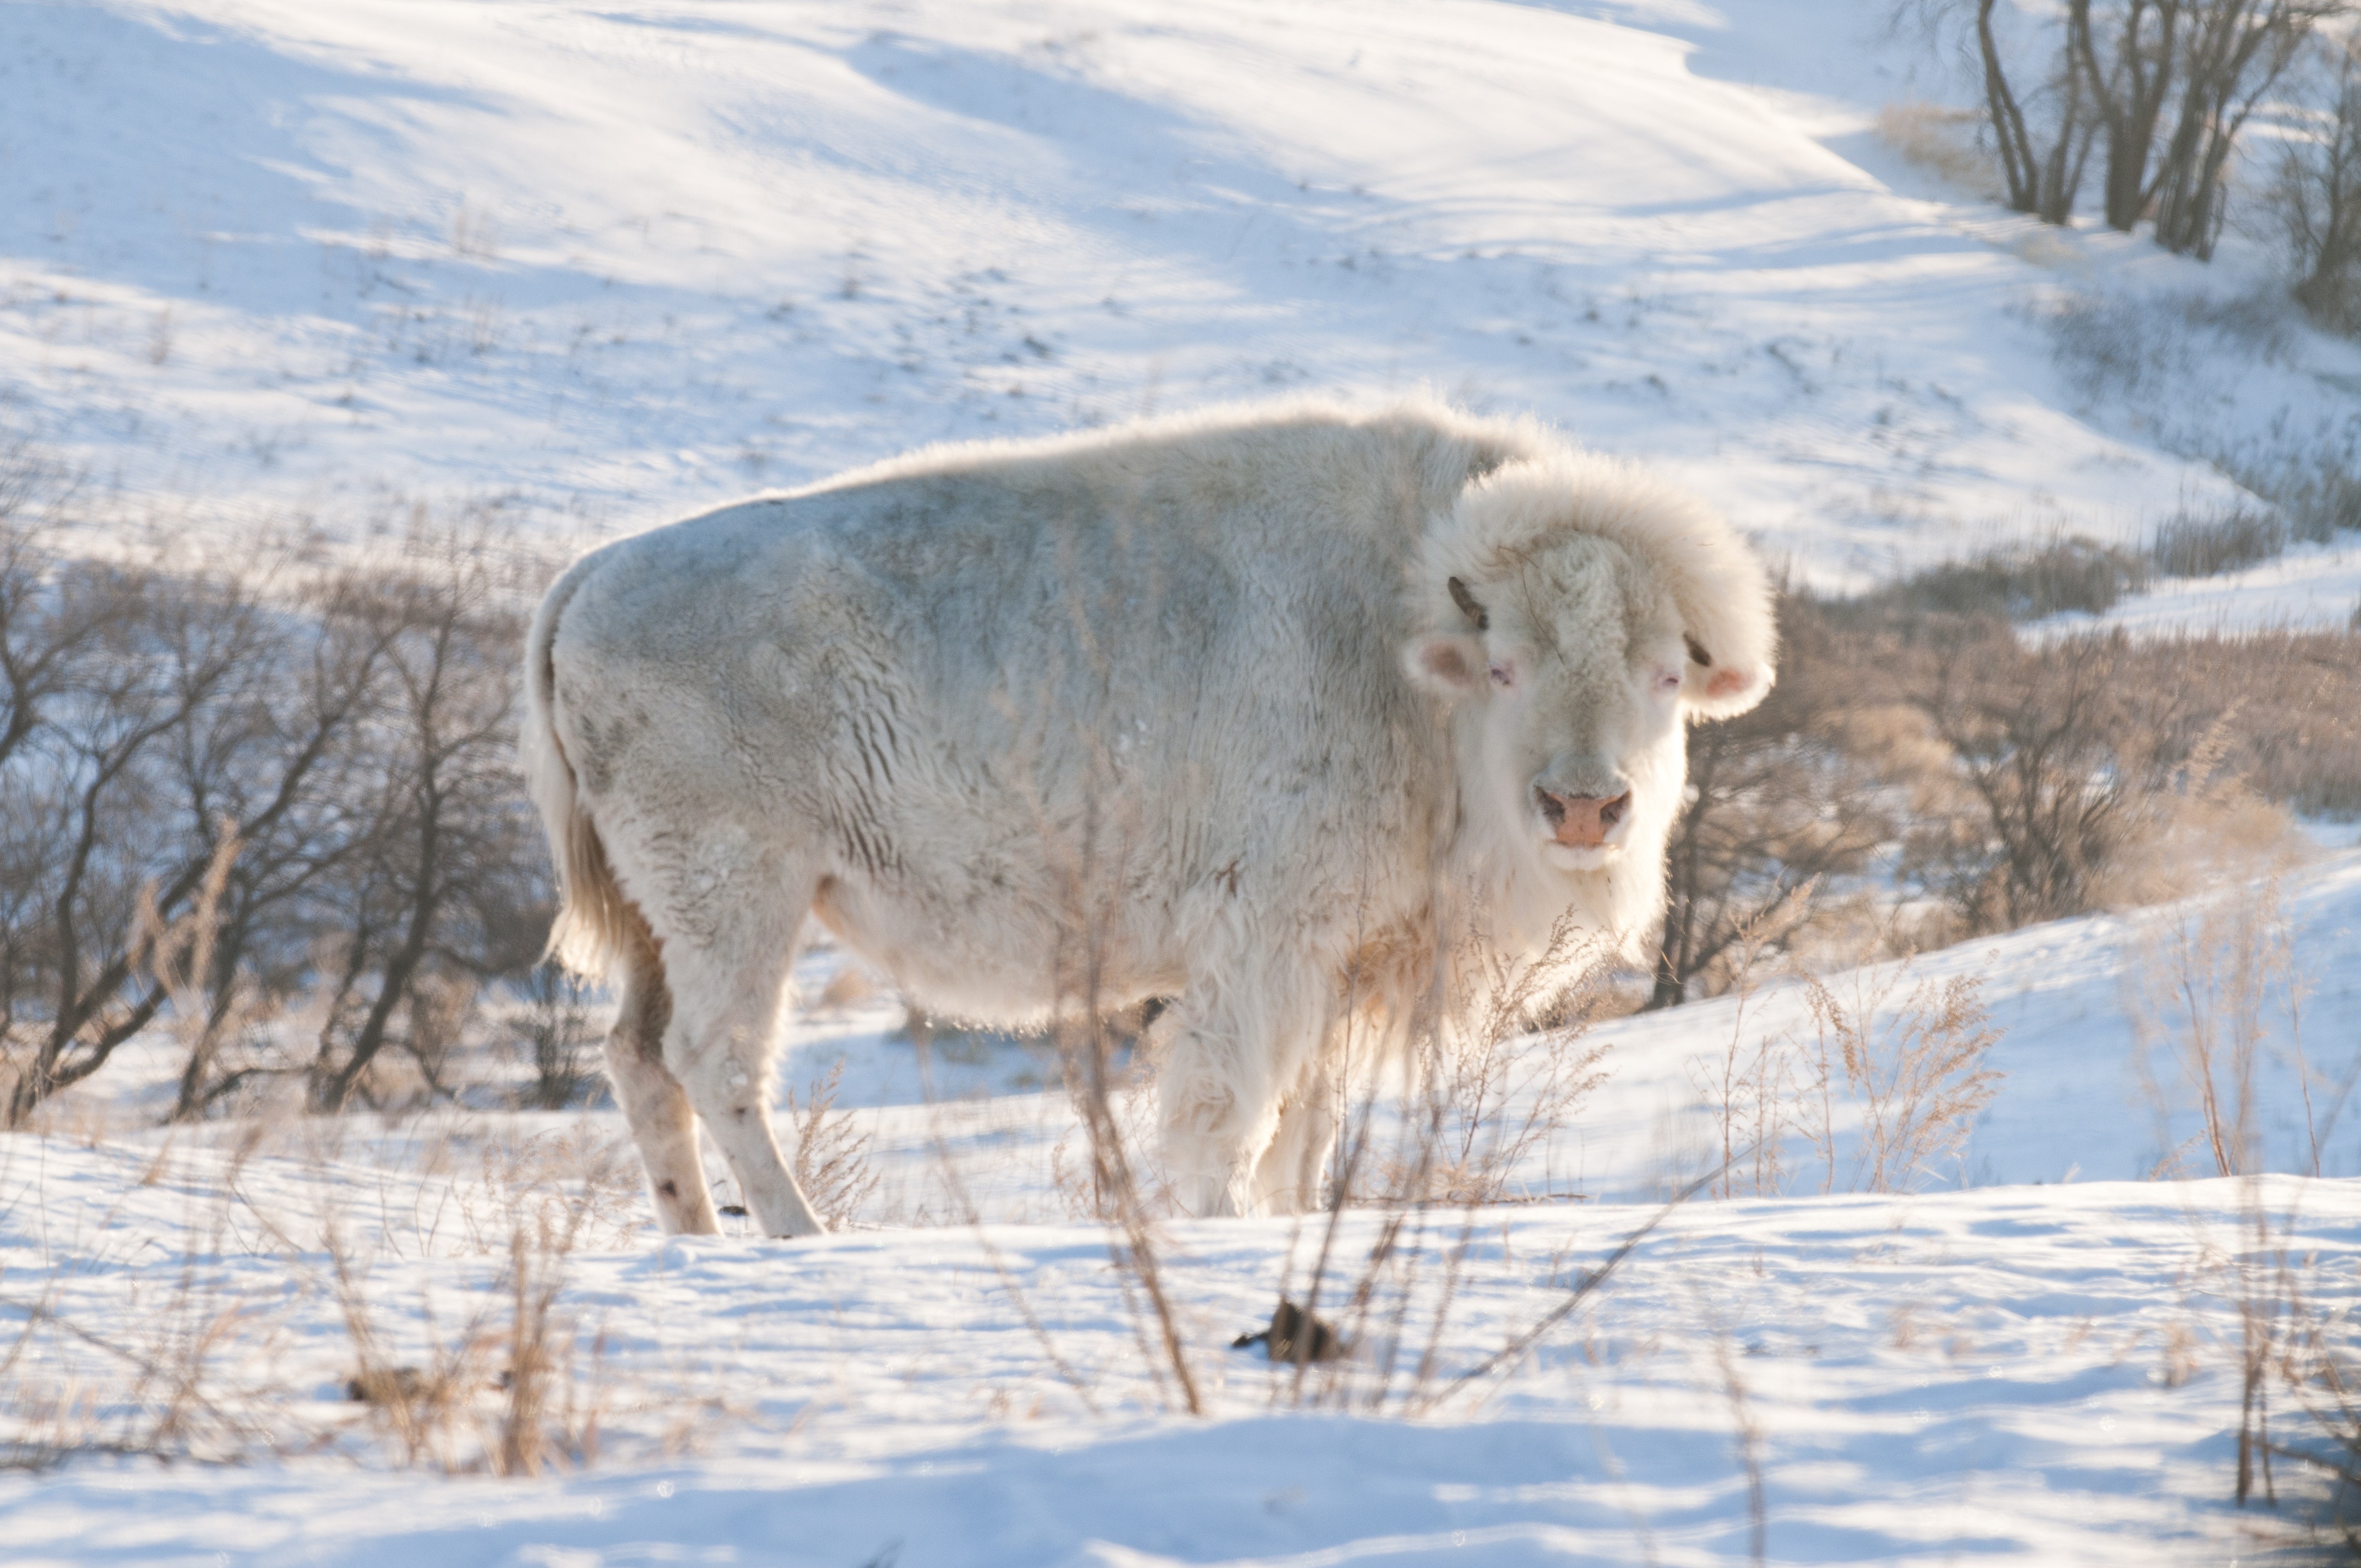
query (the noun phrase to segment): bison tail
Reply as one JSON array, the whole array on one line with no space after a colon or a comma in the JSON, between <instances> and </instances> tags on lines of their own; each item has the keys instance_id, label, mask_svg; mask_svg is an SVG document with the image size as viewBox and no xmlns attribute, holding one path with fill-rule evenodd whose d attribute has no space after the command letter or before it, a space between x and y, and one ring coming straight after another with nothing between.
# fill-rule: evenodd
<instances>
[{"instance_id":1,"label":"bison tail","mask_svg":"<svg viewBox=\"0 0 2361 1568\"><path fill-rule=\"evenodd\" d=\"M616 881L596 827L579 797L576 775L556 729L554 644L560 617L584 575L585 563L578 563L554 585L539 607L526 641L524 678L526 711L520 739L520 761L529 795L542 817L558 883L558 908L544 955L585 978L604 979L615 959L629 948L634 930L634 912Z\"/></svg>"}]
</instances>

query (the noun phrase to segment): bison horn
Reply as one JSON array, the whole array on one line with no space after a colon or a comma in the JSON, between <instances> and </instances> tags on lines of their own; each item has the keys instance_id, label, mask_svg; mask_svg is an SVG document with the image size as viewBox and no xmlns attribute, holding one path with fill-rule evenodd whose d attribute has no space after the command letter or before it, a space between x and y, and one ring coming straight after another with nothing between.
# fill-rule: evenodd
<instances>
[{"instance_id":1,"label":"bison horn","mask_svg":"<svg viewBox=\"0 0 2361 1568\"><path fill-rule=\"evenodd\" d=\"M1476 599L1462 579L1455 576L1448 579L1447 587L1454 602L1464 615L1473 621L1479 631L1488 630L1488 614L1480 602Z\"/></svg>"},{"instance_id":2,"label":"bison horn","mask_svg":"<svg viewBox=\"0 0 2361 1568\"><path fill-rule=\"evenodd\" d=\"M1711 655L1695 636L1685 631L1683 635L1687 651L1693 662L1701 666L1711 666L1713 663Z\"/></svg>"}]
</instances>

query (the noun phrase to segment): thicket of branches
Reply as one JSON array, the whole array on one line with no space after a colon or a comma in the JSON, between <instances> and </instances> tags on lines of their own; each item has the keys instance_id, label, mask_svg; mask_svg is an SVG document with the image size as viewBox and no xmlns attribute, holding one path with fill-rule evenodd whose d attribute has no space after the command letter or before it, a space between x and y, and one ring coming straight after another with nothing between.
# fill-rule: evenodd
<instances>
[{"instance_id":1,"label":"thicket of branches","mask_svg":"<svg viewBox=\"0 0 2361 1568\"><path fill-rule=\"evenodd\" d=\"M2361 63L2351 38L2325 52L2322 104L2298 132L2279 143L2268 208L2282 236L2292 279L2291 295L2317 324L2349 335L2361 331Z\"/></svg>"},{"instance_id":2,"label":"thicket of branches","mask_svg":"<svg viewBox=\"0 0 2361 1568\"><path fill-rule=\"evenodd\" d=\"M543 933L548 894L534 828L511 775L521 583L482 543L420 532L371 563L323 568L301 539L247 540L202 557L163 543L98 559L64 548L74 497L55 477L17 461L0 486L0 1125L21 1125L46 1100L98 1071L123 1045L162 1019L186 1053L171 1116L192 1118L258 1079L295 1080L316 1110L381 1102L396 1058L430 1091L480 985L529 969Z\"/></svg>"},{"instance_id":3,"label":"thicket of branches","mask_svg":"<svg viewBox=\"0 0 2361 1568\"><path fill-rule=\"evenodd\" d=\"M2180 893L2223 858L2271 851L2289 830L2285 811L2361 816L2361 635L2323 632L2135 640L2117 634L2030 641L1993 612L1935 607L1971 598L1949 568L1866 598L1840 602L1783 595L1781 684L1753 715L1690 732L1691 800L1676 826L1668 860L1670 900L1651 1005L1725 988L1740 955L1815 945L1841 959L1917 947ZM1884 915L1896 882L1921 913L1905 927ZM2015 598L2016 586L1984 584L1997 600Z\"/></svg>"},{"instance_id":4,"label":"thicket of branches","mask_svg":"<svg viewBox=\"0 0 2361 1568\"><path fill-rule=\"evenodd\" d=\"M1955 21L1967 29L1982 104L1978 113L2004 202L2050 225L2070 225L2092 175L2103 221L2123 233L2151 221L2156 243L2175 253L2209 260L2238 200L2241 229L2278 245L2292 298L2318 325L2348 334L2361 333L2361 88L2353 0L2070 0L2048 11L1987 0L1905 0L1899 15L1917 16L1938 33ZM2248 179L2236 180L2242 144L2255 157Z\"/></svg>"},{"instance_id":5,"label":"thicket of branches","mask_svg":"<svg viewBox=\"0 0 2361 1568\"><path fill-rule=\"evenodd\" d=\"M1988 125L1997 149L2009 206L2053 224L2069 223L2095 150L2104 221L2123 232L2152 217L2157 243L2174 252L2209 259L2224 225L2230 162L2241 131L2320 35L2322 25L2350 11L2348 0L2068 0L2061 17L2031 26L1991 0L1973 0L1974 37Z\"/></svg>"}]
</instances>

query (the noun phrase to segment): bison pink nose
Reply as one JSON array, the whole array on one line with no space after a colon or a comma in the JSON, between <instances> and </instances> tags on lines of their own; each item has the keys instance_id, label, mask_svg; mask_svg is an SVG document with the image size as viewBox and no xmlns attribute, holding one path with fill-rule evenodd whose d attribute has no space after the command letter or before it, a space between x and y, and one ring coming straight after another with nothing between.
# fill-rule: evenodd
<instances>
[{"instance_id":1,"label":"bison pink nose","mask_svg":"<svg viewBox=\"0 0 2361 1568\"><path fill-rule=\"evenodd\" d=\"M1534 792L1539 809L1559 844L1576 848L1598 848L1603 846L1610 831L1622 819L1631 801L1629 789L1612 798L1557 794L1537 785Z\"/></svg>"}]
</instances>

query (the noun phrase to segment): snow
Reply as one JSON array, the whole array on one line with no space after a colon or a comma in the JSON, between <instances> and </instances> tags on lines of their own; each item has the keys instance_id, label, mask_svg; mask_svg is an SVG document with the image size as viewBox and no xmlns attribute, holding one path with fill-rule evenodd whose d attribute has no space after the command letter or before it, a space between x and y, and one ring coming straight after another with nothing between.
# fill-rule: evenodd
<instances>
[{"instance_id":1,"label":"snow","mask_svg":"<svg viewBox=\"0 0 2361 1568\"><path fill-rule=\"evenodd\" d=\"M2041 229L1907 165L1870 129L1881 105L1949 92L1945 68L1872 5L1132 0L1038 4L684 0L625 8L445 0L20 2L0 7L0 438L25 437L198 532L302 515L355 542L423 502L554 541L589 540L941 439L1035 433L1196 403L1308 389L1372 400L1423 385L1664 464L1809 579L1835 589L2060 531L2123 541L2243 498L2217 466L2297 461L2361 429L2361 354L2258 306L2263 258L2236 236L2210 272L2104 231ZM2284 1259L2334 1333L2361 1288L2361 850L2325 828L2315 864L2165 910L2058 923L1829 981L1888 1019L1921 981L1978 981L2004 1077L1957 1154L1863 1191L1867 1106L1832 1096L1824 1151L1798 1114L1731 1185L1663 1212L1664 1194L1720 1161L1730 1047L1805 1069L1818 1036L1795 985L1598 1025L1608 1081L1516 1170L1515 1204L1423 1217L1413 1321L1464 1245L1433 1376L1293 1376L1227 1347L1306 1273L1318 1227L1284 1221L1167 1223L1167 1281L1208 1414L1176 1414L1103 1231L1081 1221L1080 1139L1049 1060L1020 1041L948 1037L922 1062L884 999L798 1014L780 1092L833 1068L881 1179L849 1231L812 1243L654 1237L612 1111L152 1127L163 1041L65 1099L47 1133L0 1139L0 1346L40 1306L28 1353L100 1431L123 1406L126 1365L215 1327L206 1397L264 1433L221 1439L238 1465L98 1458L0 1475L0 1556L12 1563L1329 1564L1360 1561L1703 1563L1750 1558L1749 1430L1776 1562L2217 1562L2251 1545L2228 1501L2243 1309ZM600 1407L598 1462L525 1480L410 1464L344 1391L357 1362L332 1237L395 1362L426 1366L503 1306L509 1238L547 1201L587 1206L563 1270L574 1392ZM2286 941L2260 987L2247 1103L2266 1177L2213 1177L2171 959L2175 934L2246 917ZM2218 578L2163 581L2103 619L2135 630L2347 625L2361 591L2351 533ZM1444 1393L1660 1212L1664 1219L1581 1311L1503 1370ZM501 1398L480 1366L444 1456L464 1470ZM1383 1216L1352 1214L1334 1255L1358 1260ZM805 960L811 997L839 959Z\"/></svg>"},{"instance_id":2,"label":"snow","mask_svg":"<svg viewBox=\"0 0 2361 1568\"><path fill-rule=\"evenodd\" d=\"M1664 1189L1718 1158L1712 1071L1727 1043L1791 1035L1802 1022L1792 989L1601 1025L1611 1077L1532 1168L1562 1199L1413 1217L1424 1276L1402 1290L1416 1353L1450 1255L1461 1251L1433 1377L1382 1376L1369 1358L1298 1391L1291 1372L1226 1346L1308 1275L1319 1221L1168 1222L1164 1275L1207 1414L1176 1414L1100 1228L1074 1222L1054 1151L1074 1133L1061 1099L1016 1088L1028 1052L973 1044L963 1100L912 1098L913 1050L884 1003L799 1019L789 1077L849 1054L883 1183L853 1230L809 1243L655 1236L633 1182L578 1180L621 1135L617 1115L447 1112L404 1122L225 1124L175 1135L104 1120L0 1146L0 1296L146 1344L234 1307L241 1315L212 1361L212 1398L267 1407L281 1453L232 1470L83 1459L54 1474L0 1475L0 1530L17 1563L592 1563L697 1562L1188 1564L1424 1561L1707 1563L1746 1559L1752 1541L1742 1430L1753 1431L1773 1562L2141 1563L2235 1552L2242 1521L2226 1499L2240 1392L2240 1311L2287 1268L2332 1334L2361 1293L2361 1124L2340 1108L2361 1058L2361 851L2344 850L2276 891L2291 971L2312 979L2298 1021L2267 993L2251 1097L2269 1177L2140 1181L2202 1124L2166 1041L2143 1074L2140 1019L2163 933L2268 895L2243 886L2160 911L2058 923L1924 957L1918 977L1979 976L2002 1034L1990 1060L2006 1075L1960 1158L1886 1192L1861 1190L1846 1117L1830 1186L1802 1145L1769 1191L1661 1204ZM390 1359L422 1366L504 1302L505 1245L518 1216L576 1190L599 1194L563 1268L577 1390L602 1408L599 1463L530 1481L404 1470L366 1438L328 1237L354 1261ZM1652 1219L1661 1221L1586 1307L1505 1368L1455 1387ZM103 1385L110 1354L54 1341L39 1370ZM1346 1216L1333 1255L1358 1260L1385 1216ZM2302 1438L2307 1418L2282 1409L2279 1433Z\"/></svg>"}]
</instances>

